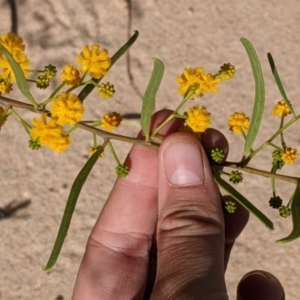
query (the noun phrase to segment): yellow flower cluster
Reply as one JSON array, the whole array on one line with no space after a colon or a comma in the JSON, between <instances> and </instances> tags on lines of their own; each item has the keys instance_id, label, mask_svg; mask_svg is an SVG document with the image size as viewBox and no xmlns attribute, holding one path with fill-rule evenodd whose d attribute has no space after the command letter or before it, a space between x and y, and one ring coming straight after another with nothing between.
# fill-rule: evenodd
<instances>
[{"instance_id":1,"label":"yellow flower cluster","mask_svg":"<svg viewBox=\"0 0 300 300\"><path fill-rule=\"evenodd\" d=\"M219 89L215 85L221 82L221 78L216 77L211 74L205 72L203 67L198 68L185 68L180 76L176 80L179 85L178 92L179 94L184 95L192 89L196 89L194 94L199 97L203 96L204 93L219 92ZM193 100L195 96L191 96L190 99Z\"/></svg>"},{"instance_id":2,"label":"yellow flower cluster","mask_svg":"<svg viewBox=\"0 0 300 300\"><path fill-rule=\"evenodd\" d=\"M50 147L54 151L61 152L67 149L71 142L71 137L67 134L65 134L62 126L58 124L55 120L51 119L48 122L47 118L47 114L43 113L40 119L32 119L33 126L30 131L30 135L33 140L38 142L41 146L46 146Z\"/></svg>"},{"instance_id":3,"label":"yellow flower cluster","mask_svg":"<svg viewBox=\"0 0 300 300\"><path fill-rule=\"evenodd\" d=\"M47 115L43 114L41 118L32 120L33 126L30 132L32 147L45 146L49 146L52 150L60 152L68 148L71 141L70 135L65 133L63 125L74 125L80 121L84 112L84 107L78 96L69 92L63 92L53 98L51 108L51 119L47 121ZM99 45L95 44L90 47L86 45L81 52L76 58L77 62L82 66L80 70L84 73L83 77L88 73L93 77L100 78L106 74L111 64L111 60L106 49L102 49ZM82 82L79 70L73 65L67 64L64 68L61 74L61 80L69 86L73 87ZM102 126L108 130L111 130L120 125L122 118L118 113L105 114L100 122ZM103 85L99 92L104 98L112 97L114 90L114 86L108 83ZM20 50L25 48L20 46L22 41L20 38L15 40L14 44L19 45ZM0 89L1 91L1 82Z\"/></svg>"},{"instance_id":4,"label":"yellow flower cluster","mask_svg":"<svg viewBox=\"0 0 300 300\"><path fill-rule=\"evenodd\" d=\"M79 83L81 78L80 77L80 73L76 67L68 64L64 67L62 74L61 75L61 79L62 81L67 83L67 85L72 86L73 86Z\"/></svg>"},{"instance_id":5,"label":"yellow flower cluster","mask_svg":"<svg viewBox=\"0 0 300 300\"><path fill-rule=\"evenodd\" d=\"M287 164L294 164L295 160L298 158L299 154L297 153L297 149L295 149L288 147L283 150L281 156L282 160Z\"/></svg>"},{"instance_id":6,"label":"yellow flower cluster","mask_svg":"<svg viewBox=\"0 0 300 300\"><path fill-rule=\"evenodd\" d=\"M119 113L115 112L111 112L113 113L106 114L102 117L101 122L101 126L105 128L106 130L110 131L117 127L121 124L122 118Z\"/></svg>"},{"instance_id":7,"label":"yellow flower cluster","mask_svg":"<svg viewBox=\"0 0 300 300\"><path fill-rule=\"evenodd\" d=\"M228 122L229 130L233 131L233 132L238 134L242 133L243 130L248 130L250 125L250 119L243 113L235 112L233 115L229 116Z\"/></svg>"},{"instance_id":8,"label":"yellow flower cluster","mask_svg":"<svg viewBox=\"0 0 300 300\"><path fill-rule=\"evenodd\" d=\"M2 45L11 53L14 51L25 51L25 46L23 42L23 39L14 33L10 32L9 33L3 34L1 35L0 40L1 45Z\"/></svg>"},{"instance_id":9,"label":"yellow flower cluster","mask_svg":"<svg viewBox=\"0 0 300 300\"><path fill-rule=\"evenodd\" d=\"M71 142L71 138L68 133L67 135L64 131L63 125L67 124L74 125L81 120L84 110L83 106L77 95L65 92L55 97L52 104L51 111L51 119L47 121L47 113L43 113L40 119L32 119L33 126L30 131L30 135L33 141L37 141L38 144L42 146L46 146L50 147L53 151L61 152L67 149Z\"/></svg>"},{"instance_id":10,"label":"yellow flower cluster","mask_svg":"<svg viewBox=\"0 0 300 300\"><path fill-rule=\"evenodd\" d=\"M91 49L87 46L85 46L81 52L77 57L76 59L78 63L82 65L81 70L84 74L87 70L91 76L95 78L100 78L106 74L108 70L111 65L111 60L106 49L102 49L100 45L96 44L91 45Z\"/></svg>"},{"instance_id":11,"label":"yellow flower cluster","mask_svg":"<svg viewBox=\"0 0 300 300\"><path fill-rule=\"evenodd\" d=\"M24 52L25 46L23 43L23 39L15 34L10 32L11 33L2 34L0 37L0 44L5 47L7 51L11 54L14 59L18 64L26 77L28 74L27 70L30 66L30 62L27 56ZM11 81L16 83L16 78L14 73L8 61L2 52L0 52L0 69L2 69L0 76L4 79L6 79L6 83L10 84Z\"/></svg>"},{"instance_id":12,"label":"yellow flower cluster","mask_svg":"<svg viewBox=\"0 0 300 300\"><path fill-rule=\"evenodd\" d=\"M273 115L284 116L284 117L288 115L289 114L291 114L291 111L284 100L280 100L282 101L279 101L275 107L273 108L272 113Z\"/></svg>"},{"instance_id":13,"label":"yellow flower cluster","mask_svg":"<svg viewBox=\"0 0 300 300\"><path fill-rule=\"evenodd\" d=\"M59 95L55 97L52 103L51 109L52 117L56 122L57 124L62 125L68 124L73 125L80 121L82 117L84 112L84 108L82 103L78 97L77 95L65 92L64 92Z\"/></svg>"},{"instance_id":14,"label":"yellow flower cluster","mask_svg":"<svg viewBox=\"0 0 300 300\"><path fill-rule=\"evenodd\" d=\"M210 126L211 122L211 113L207 111L206 107L199 107L198 105L188 109L187 114L187 118L185 122L188 127L192 129L192 131L198 133L205 132L206 129Z\"/></svg>"}]
</instances>

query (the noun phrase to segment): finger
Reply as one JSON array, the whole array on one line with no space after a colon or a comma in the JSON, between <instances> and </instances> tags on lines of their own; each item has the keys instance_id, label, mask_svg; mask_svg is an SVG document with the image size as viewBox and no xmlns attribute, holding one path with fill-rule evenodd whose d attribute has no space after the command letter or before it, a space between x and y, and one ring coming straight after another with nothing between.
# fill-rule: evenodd
<instances>
[{"instance_id":1,"label":"finger","mask_svg":"<svg viewBox=\"0 0 300 300\"><path fill-rule=\"evenodd\" d=\"M144 291L148 267L148 257L157 220L157 193L158 151L144 146L134 145L126 159L126 163L130 168L130 174L125 178L118 178L112 191L97 221L88 241L86 250L79 271L74 291L73 299L117 299L121 297L128 299L141 298ZM178 129L180 121L174 120L162 129L160 134L165 135ZM170 115L171 111L163 111L153 117L153 127L155 127Z\"/></svg>"},{"instance_id":2,"label":"finger","mask_svg":"<svg viewBox=\"0 0 300 300\"><path fill-rule=\"evenodd\" d=\"M224 152L224 160L226 159L229 152L229 145L227 140L225 136L219 131L213 128L208 128L205 133L201 136L201 143L207 153L210 153L212 149L217 148L221 148Z\"/></svg>"},{"instance_id":3,"label":"finger","mask_svg":"<svg viewBox=\"0 0 300 300\"><path fill-rule=\"evenodd\" d=\"M284 290L279 280L275 276L268 272L260 270L256 270L246 274L241 280L238 286L237 291L237 300L264 300L268 299L277 300L285 300L285 295Z\"/></svg>"},{"instance_id":4,"label":"finger","mask_svg":"<svg viewBox=\"0 0 300 300\"><path fill-rule=\"evenodd\" d=\"M159 198L157 236L157 276L152 299L181 299L191 297L195 294L200 299L209 295L218 299L227 299L224 277L224 222L220 194L212 176L211 169L203 148L196 138L184 133L175 133L165 138L160 148L158 200Z\"/></svg>"},{"instance_id":5,"label":"finger","mask_svg":"<svg viewBox=\"0 0 300 300\"><path fill-rule=\"evenodd\" d=\"M249 212L231 197L229 196L224 196L222 200L229 200L235 202L237 207L235 213L230 214L225 211L224 210L225 233L225 268L226 270L229 259L231 251L235 241L245 227L248 221L249 217ZM210 153L212 149L217 148L223 149L225 155L224 159L226 159L229 151L229 147L228 142L225 136L219 131L210 127L202 137L201 142L207 153Z\"/></svg>"},{"instance_id":6,"label":"finger","mask_svg":"<svg viewBox=\"0 0 300 300\"><path fill-rule=\"evenodd\" d=\"M225 269L226 269L228 262L231 250L236 239L242 231L246 224L248 220L249 213L242 206L237 203L237 209L235 214L229 214L224 211L225 229ZM225 136L219 131L210 127L202 136L201 143L205 149L206 153L210 153L212 149L216 148L220 148L224 150L225 155L224 159L226 159L229 151L229 147L228 142ZM146 295L150 296L152 292L153 286L155 281L156 271L156 251L157 253L156 243L152 245L150 259L153 262L149 264L151 268L148 276L148 284L146 290Z\"/></svg>"}]
</instances>

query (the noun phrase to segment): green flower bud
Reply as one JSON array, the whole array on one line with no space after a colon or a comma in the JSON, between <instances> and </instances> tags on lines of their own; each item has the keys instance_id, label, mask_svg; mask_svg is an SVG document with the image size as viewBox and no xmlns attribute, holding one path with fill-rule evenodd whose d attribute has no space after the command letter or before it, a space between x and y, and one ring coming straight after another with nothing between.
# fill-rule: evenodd
<instances>
[{"instance_id":1,"label":"green flower bud","mask_svg":"<svg viewBox=\"0 0 300 300\"><path fill-rule=\"evenodd\" d=\"M277 209L281 207L283 200L278 196L274 197L271 197L269 201L269 205L273 208Z\"/></svg>"},{"instance_id":2,"label":"green flower bud","mask_svg":"<svg viewBox=\"0 0 300 300\"><path fill-rule=\"evenodd\" d=\"M115 92L114 85L109 83L110 82L105 82L107 83L101 83L99 88L99 92L98 92L101 97L105 99L109 99L112 98Z\"/></svg>"},{"instance_id":3,"label":"green flower bud","mask_svg":"<svg viewBox=\"0 0 300 300\"><path fill-rule=\"evenodd\" d=\"M33 150L39 150L37 149L41 148L41 146L39 142L39 138L35 140L32 140L32 139L28 141L28 143L29 147Z\"/></svg>"},{"instance_id":4,"label":"green flower bud","mask_svg":"<svg viewBox=\"0 0 300 300\"><path fill-rule=\"evenodd\" d=\"M291 214L291 210L290 208L285 206L281 206L279 209L279 212L280 216L286 218L290 216Z\"/></svg>"},{"instance_id":5,"label":"green flower bud","mask_svg":"<svg viewBox=\"0 0 300 300\"><path fill-rule=\"evenodd\" d=\"M237 184L242 182L243 178L243 177L242 173L237 170L236 171L232 171L230 175L229 176L229 182L230 180L233 184Z\"/></svg>"},{"instance_id":6,"label":"green flower bud","mask_svg":"<svg viewBox=\"0 0 300 300\"><path fill-rule=\"evenodd\" d=\"M225 203L225 209L229 214L230 212L230 214L235 212L237 208L236 203L232 201L228 200L226 200Z\"/></svg>"},{"instance_id":7,"label":"green flower bud","mask_svg":"<svg viewBox=\"0 0 300 300\"><path fill-rule=\"evenodd\" d=\"M116 169L116 174L120 177L126 177L129 173L130 172L129 167L124 164L121 164L117 166Z\"/></svg>"},{"instance_id":8,"label":"green flower bud","mask_svg":"<svg viewBox=\"0 0 300 300\"><path fill-rule=\"evenodd\" d=\"M44 71L45 76L49 78L50 79L54 78L56 76L57 72L56 67L50 64L51 65L45 66Z\"/></svg>"},{"instance_id":9,"label":"green flower bud","mask_svg":"<svg viewBox=\"0 0 300 300\"><path fill-rule=\"evenodd\" d=\"M45 89L49 86L50 82L50 79L45 75L41 75L36 78L36 83L37 87L41 89Z\"/></svg>"},{"instance_id":10,"label":"green flower bud","mask_svg":"<svg viewBox=\"0 0 300 300\"><path fill-rule=\"evenodd\" d=\"M225 156L224 151L224 150L219 148L215 148L211 150L211 154L210 154L213 161L216 161L214 162L218 163L222 162Z\"/></svg>"},{"instance_id":11,"label":"green flower bud","mask_svg":"<svg viewBox=\"0 0 300 300\"><path fill-rule=\"evenodd\" d=\"M283 160L282 159L282 151L280 150L275 150L274 152L273 150L272 157L273 159L272 163L273 165L277 170L282 168L285 164Z\"/></svg>"}]
</instances>

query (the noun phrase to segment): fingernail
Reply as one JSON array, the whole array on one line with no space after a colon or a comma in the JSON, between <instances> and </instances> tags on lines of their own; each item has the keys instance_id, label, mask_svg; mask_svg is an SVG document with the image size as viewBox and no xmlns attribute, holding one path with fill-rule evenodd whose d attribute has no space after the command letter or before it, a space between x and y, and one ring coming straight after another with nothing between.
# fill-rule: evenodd
<instances>
[{"instance_id":1,"label":"fingernail","mask_svg":"<svg viewBox=\"0 0 300 300\"><path fill-rule=\"evenodd\" d=\"M190 185L194 185L203 183L204 179L204 173L203 164L202 151L199 145L191 142L175 142L169 145L168 145L163 154L163 161L166 174L168 180L171 185L181 186Z\"/></svg>"}]
</instances>

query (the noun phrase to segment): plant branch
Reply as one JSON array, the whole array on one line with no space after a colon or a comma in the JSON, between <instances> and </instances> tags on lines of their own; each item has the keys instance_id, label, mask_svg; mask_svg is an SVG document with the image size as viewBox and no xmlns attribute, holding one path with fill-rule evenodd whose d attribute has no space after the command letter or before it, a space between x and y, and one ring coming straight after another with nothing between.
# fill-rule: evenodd
<instances>
[{"instance_id":1,"label":"plant branch","mask_svg":"<svg viewBox=\"0 0 300 300\"><path fill-rule=\"evenodd\" d=\"M227 167L238 170L242 170L242 171L247 173L256 174L264 177L277 179L293 183L297 184L297 183L299 179L300 178L291 176L278 174L253 168L245 166L242 167L238 165L240 163L226 161L217 165Z\"/></svg>"},{"instance_id":2,"label":"plant branch","mask_svg":"<svg viewBox=\"0 0 300 300\"><path fill-rule=\"evenodd\" d=\"M36 108L31 104L26 103L9 98L4 97L0 95L0 100L1 100L6 103L14 107L17 107L34 112L40 113L40 109L38 108Z\"/></svg>"},{"instance_id":3,"label":"plant branch","mask_svg":"<svg viewBox=\"0 0 300 300\"><path fill-rule=\"evenodd\" d=\"M103 138L104 139L113 139L118 140L129 143L143 145L154 149L158 149L159 145L149 142L151 141L147 142L145 140L134 138L113 133L102 130L88 125L82 122L80 122L76 124L77 127L97 135ZM18 107L27 110L38 113L47 112L49 116L51 116L50 112L46 110L43 110L39 108L35 108L34 106L30 104L24 103L20 101L4 97L0 95L0 100L14 107Z\"/></svg>"},{"instance_id":4,"label":"plant branch","mask_svg":"<svg viewBox=\"0 0 300 300\"><path fill-rule=\"evenodd\" d=\"M157 150L160 146L150 141L147 142L144 140L121 135L110 132L105 131L86 124L84 122L80 122L76 124L77 127L101 137L104 139L112 139L134 144L138 144L149 147ZM290 176L273 173L245 166L243 167L239 166L239 164L234 162L229 162L228 161L217 165L228 167L234 169L238 169L248 173L256 174L264 177L277 179L297 184L299 178ZM51 116L50 112L35 107L31 104L24 103L20 101L4 97L0 95L0 100L12 106L17 107L37 113L47 112L49 116ZM275 137L283 131L282 128L277 133L272 136L263 146L267 146ZM292 119L292 120L284 126L285 128L288 124L290 125L298 119L300 118L300 115ZM258 148L263 148L262 146Z\"/></svg>"}]
</instances>

